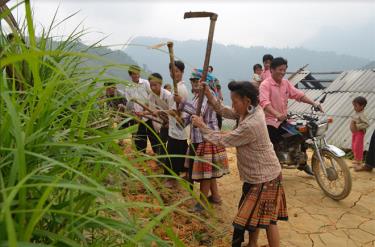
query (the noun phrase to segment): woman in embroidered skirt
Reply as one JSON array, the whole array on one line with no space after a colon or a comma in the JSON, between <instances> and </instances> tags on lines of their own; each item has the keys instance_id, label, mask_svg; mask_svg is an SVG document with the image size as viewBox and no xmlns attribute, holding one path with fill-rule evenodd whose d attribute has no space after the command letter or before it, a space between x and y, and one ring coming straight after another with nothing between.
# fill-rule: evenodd
<instances>
[{"instance_id":1,"label":"woman in embroidered skirt","mask_svg":"<svg viewBox=\"0 0 375 247\"><path fill-rule=\"evenodd\" d=\"M202 134L200 130L191 126L190 131L190 136L191 142L188 149L188 155L197 157L198 159L187 158L185 161L185 167L188 168L188 177L191 182L200 182L200 192L207 198L202 198L203 202L207 200L212 203L221 204L221 199L219 193L216 179L221 177L224 175L229 173L227 154L224 146L220 145L216 145L203 140ZM198 96L201 74L198 70L193 70L190 79L193 93L195 95L192 101L182 100L178 97L174 99L179 102L179 108L186 113L184 119L185 125L191 124L191 118L196 112L198 101ZM212 107L208 103L205 97L201 109L203 120L211 130L219 131L216 114ZM197 203L191 211L198 212L204 210L201 204ZM210 91L211 94L214 93Z\"/></svg>"},{"instance_id":2,"label":"woman in embroidered skirt","mask_svg":"<svg viewBox=\"0 0 375 247\"><path fill-rule=\"evenodd\" d=\"M246 230L249 231L250 240L248 246L257 246L257 241L260 227L266 229L268 241L270 247L275 247L279 246L280 239L278 229L276 224L278 220L286 220L288 219L285 195L282 184L281 168L269 137L262 108L258 106L258 91L254 85L246 81L233 81L229 83L228 87L231 92L231 97L233 109L223 106L206 89L205 94L209 102L217 112L226 118L235 119L240 120L237 128L229 132L222 132L211 130L204 122L201 117L193 116L193 125L199 128L205 140L217 145L221 145L227 147L236 147L237 153L237 162L240 178L243 182L242 195L239 205L239 209L233 223L234 229L232 246L239 247L244 240L244 234Z\"/></svg>"}]
</instances>

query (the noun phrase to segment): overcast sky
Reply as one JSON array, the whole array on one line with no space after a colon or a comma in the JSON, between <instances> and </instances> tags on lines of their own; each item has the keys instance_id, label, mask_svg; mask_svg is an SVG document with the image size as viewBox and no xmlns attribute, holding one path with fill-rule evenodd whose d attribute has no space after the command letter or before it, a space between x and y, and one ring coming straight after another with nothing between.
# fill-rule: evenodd
<instances>
[{"instance_id":1,"label":"overcast sky","mask_svg":"<svg viewBox=\"0 0 375 247\"><path fill-rule=\"evenodd\" d=\"M83 41L92 42L109 34L109 37L102 43L108 45L125 43L131 38L137 36L143 36L164 37L178 40L197 39L203 39L207 37L209 23L208 19L182 19L185 11L208 11L215 12L219 15L215 32L214 41L225 44L235 44L247 47L252 46L279 47L279 48L300 46L320 33L321 29L336 28L346 31L350 34L350 30L375 22L375 1L289 1L282 3L274 1L180 1L176 3L172 1L100 1L78 0L72 1L36 0L32 2L36 18L37 25L48 25L55 11L59 7L58 19L62 19L75 12L81 10L78 14L55 32L60 33L68 33L82 21L84 27L90 31ZM17 13L22 16L23 8ZM367 35L375 35L375 31ZM14 0L8 6L18 1Z\"/></svg>"}]
</instances>

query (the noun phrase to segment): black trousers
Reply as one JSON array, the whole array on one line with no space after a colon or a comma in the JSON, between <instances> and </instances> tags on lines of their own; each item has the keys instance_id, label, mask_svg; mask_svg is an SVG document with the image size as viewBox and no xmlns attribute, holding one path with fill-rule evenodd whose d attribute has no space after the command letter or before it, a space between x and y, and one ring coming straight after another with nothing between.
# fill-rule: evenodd
<instances>
[{"instance_id":1,"label":"black trousers","mask_svg":"<svg viewBox=\"0 0 375 247\"><path fill-rule=\"evenodd\" d=\"M267 127L270 139L274 146L275 149L275 151L278 146L280 141L282 141L283 137L282 136L285 132L281 127L277 128L273 126L269 125L267 125Z\"/></svg>"},{"instance_id":2,"label":"black trousers","mask_svg":"<svg viewBox=\"0 0 375 247\"><path fill-rule=\"evenodd\" d=\"M375 129L372 135L370 142L369 149L366 156L366 165L371 166L369 167L375 168Z\"/></svg>"},{"instance_id":3,"label":"black trousers","mask_svg":"<svg viewBox=\"0 0 375 247\"><path fill-rule=\"evenodd\" d=\"M160 145L160 143L157 136L158 136L153 129L151 120L147 120L145 124L143 123L139 123L138 130L133 136L134 142L137 150L144 153L146 152L147 144L147 139L149 139L152 146L153 152L158 154Z\"/></svg>"},{"instance_id":4,"label":"black trousers","mask_svg":"<svg viewBox=\"0 0 375 247\"><path fill-rule=\"evenodd\" d=\"M269 125L267 125L267 127L270 139L274 147L275 152L276 151L280 149L279 143L284 138L281 136L287 132L279 126L279 128ZM307 145L304 143L302 143L301 146L301 151L305 153L307 149Z\"/></svg>"},{"instance_id":5,"label":"black trousers","mask_svg":"<svg viewBox=\"0 0 375 247\"><path fill-rule=\"evenodd\" d=\"M168 154L175 155L186 155L187 150L188 146L187 140L180 140L169 137L168 139L167 148ZM178 175L181 172L185 171L186 169L184 168L185 158L183 157L170 157L165 160L165 165L172 170ZM167 175L171 175L171 173L166 169L164 169L164 174Z\"/></svg>"},{"instance_id":6,"label":"black trousers","mask_svg":"<svg viewBox=\"0 0 375 247\"><path fill-rule=\"evenodd\" d=\"M166 154L166 149L168 138L168 128L166 127L161 127L160 131L158 135L158 137L161 139L155 138L155 137L151 132L149 136L149 137L154 153L159 154L157 155L162 155Z\"/></svg>"},{"instance_id":7,"label":"black trousers","mask_svg":"<svg viewBox=\"0 0 375 247\"><path fill-rule=\"evenodd\" d=\"M232 247L241 247L241 243L244 241L245 229L240 229L235 227L233 232L232 243ZM238 207L239 209L244 200L246 195L250 190L251 186L252 185L248 183L244 183L242 187L242 195L238 205Z\"/></svg>"}]
</instances>

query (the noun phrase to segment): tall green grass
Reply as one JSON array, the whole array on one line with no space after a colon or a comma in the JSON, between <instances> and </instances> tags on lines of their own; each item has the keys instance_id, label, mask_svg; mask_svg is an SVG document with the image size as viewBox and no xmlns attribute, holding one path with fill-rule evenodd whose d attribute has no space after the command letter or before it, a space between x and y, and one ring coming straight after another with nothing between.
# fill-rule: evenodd
<instances>
[{"instance_id":1,"label":"tall green grass","mask_svg":"<svg viewBox=\"0 0 375 247\"><path fill-rule=\"evenodd\" d=\"M109 128L101 129L90 128L91 124L107 116L98 102L98 98L104 93L105 72L109 67L128 68L123 65L117 65L98 67L87 67L84 61L88 59L103 59L89 54L86 50L76 51L77 42L85 34L76 30L55 46L51 37L51 31L59 25L54 16L49 27L43 29L41 33L36 35L29 0L19 6L25 8L25 24L11 41L6 38L6 34L1 31L0 43L1 47L0 110L0 246L29 246L40 244L59 246L150 246L153 242L159 246L182 245L171 229L166 229L171 241L164 241L152 233L152 229L166 218L171 211L175 210L180 202L170 206L164 205L160 195L148 177L135 168L134 162L144 162L148 157L139 157L131 161L117 145L116 139L129 137L136 129L132 127L123 130ZM129 212L129 208L157 207L149 203L126 201L121 195L121 188L124 181L128 184L138 182L158 201L162 209L159 215L145 222ZM106 183L108 176L112 176L116 179L110 184ZM2 13L2 19L10 13ZM117 83L125 83L119 79Z\"/></svg>"}]
</instances>

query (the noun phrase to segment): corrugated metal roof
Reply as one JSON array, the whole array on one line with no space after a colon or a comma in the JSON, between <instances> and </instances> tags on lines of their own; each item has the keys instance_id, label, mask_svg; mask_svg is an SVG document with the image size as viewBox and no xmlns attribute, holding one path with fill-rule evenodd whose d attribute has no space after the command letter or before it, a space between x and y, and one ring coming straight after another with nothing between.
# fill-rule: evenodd
<instances>
[{"instance_id":1,"label":"corrugated metal roof","mask_svg":"<svg viewBox=\"0 0 375 247\"><path fill-rule=\"evenodd\" d=\"M299 84L297 83L299 82L307 77L311 72L307 70L304 70L300 72L293 77L290 81L293 85Z\"/></svg>"},{"instance_id":2,"label":"corrugated metal roof","mask_svg":"<svg viewBox=\"0 0 375 247\"><path fill-rule=\"evenodd\" d=\"M342 91L357 92L371 92L375 93L375 70L354 70L350 71L346 71L339 75L331 84L325 91L339 91L344 92Z\"/></svg>"},{"instance_id":3,"label":"corrugated metal roof","mask_svg":"<svg viewBox=\"0 0 375 247\"><path fill-rule=\"evenodd\" d=\"M365 111L370 121L370 125L365 138L365 148L367 151L371 136L375 128L375 72L371 70L355 70L343 72L326 90L303 90L309 98L314 99L323 94L323 92L330 92L327 97L323 105L323 107L327 115L333 117L334 121L331 125L327 133L327 140L332 144L344 148L351 148L351 133L349 129L349 126L353 112L352 100L358 96L362 96L366 98L368 102ZM289 101L289 112L307 113L311 111L311 106L306 104L293 101Z\"/></svg>"}]
</instances>

